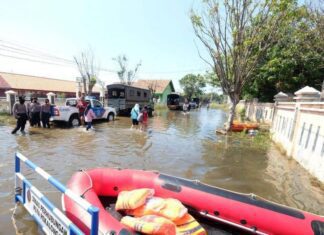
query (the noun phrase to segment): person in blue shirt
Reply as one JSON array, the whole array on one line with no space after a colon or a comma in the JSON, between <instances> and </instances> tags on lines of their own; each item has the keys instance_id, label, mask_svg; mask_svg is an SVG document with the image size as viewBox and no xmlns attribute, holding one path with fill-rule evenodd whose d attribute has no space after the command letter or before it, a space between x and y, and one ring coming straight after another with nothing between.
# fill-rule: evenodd
<instances>
[{"instance_id":1,"label":"person in blue shirt","mask_svg":"<svg viewBox=\"0 0 324 235\"><path fill-rule=\"evenodd\" d=\"M131 115L132 123L131 130L134 126L138 126L139 123L137 117L138 119L138 116L140 112L139 104L135 104L131 111Z\"/></svg>"}]
</instances>

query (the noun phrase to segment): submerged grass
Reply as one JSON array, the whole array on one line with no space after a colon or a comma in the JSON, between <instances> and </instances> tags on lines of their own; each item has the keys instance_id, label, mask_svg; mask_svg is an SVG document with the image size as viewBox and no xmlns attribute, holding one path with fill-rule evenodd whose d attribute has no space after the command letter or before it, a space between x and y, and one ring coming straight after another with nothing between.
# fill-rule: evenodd
<instances>
[{"instance_id":1,"label":"submerged grass","mask_svg":"<svg viewBox=\"0 0 324 235\"><path fill-rule=\"evenodd\" d=\"M164 110L168 109L167 105L165 104L155 104L154 106L154 110Z\"/></svg>"},{"instance_id":2,"label":"submerged grass","mask_svg":"<svg viewBox=\"0 0 324 235\"><path fill-rule=\"evenodd\" d=\"M15 120L12 115L10 115L7 113L0 112L0 124L5 124L14 123L15 121Z\"/></svg>"},{"instance_id":3,"label":"submerged grass","mask_svg":"<svg viewBox=\"0 0 324 235\"><path fill-rule=\"evenodd\" d=\"M233 132L228 134L229 139L230 143L233 143L233 146L238 145L240 146L238 147L243 147L256 148L262 150L266 150L269 146L270 141L271 143L270 134L270 133L266 131L259 131L255 136L251 136L248 134L244 132Z\"/></svg>"},{"instance_id":4,"label":"submerged grass","mask_svg":"<svg viewBox=\"0 0 324 235\"><path fill-rule=\"evenodd\" d=\"M209 107L209 108L214 109L221 109L226 111L229 110L229 105L227 104L222 103L222 104L217 103L213 102L212 102Z\"/></svg>"}]
</instances>

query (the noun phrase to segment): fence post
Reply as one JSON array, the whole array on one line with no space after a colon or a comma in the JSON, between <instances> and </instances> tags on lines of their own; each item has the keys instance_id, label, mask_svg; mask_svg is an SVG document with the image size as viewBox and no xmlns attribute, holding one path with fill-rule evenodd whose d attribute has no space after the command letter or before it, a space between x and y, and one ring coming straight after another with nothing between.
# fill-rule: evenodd
<instances>
[{"instance_id":1,"label":"fence post","mask_svg":"<svg viewBox=\"0 0 324 235\"><path fill-rule=\"evenodd\" d=\"M88 212L92 215L91 228L91 233L89 234L93 235L97 235L98 234L99 218L99 209L93 206L91 206L90 208L89 206Z\"/></svg>"},{"instance_id":2,"label":"fence post","mask_svg":"<svg viewBox=\"0 0 324 235\"><path fill-rule=\"evenodd\" d=\"M19 201L18 198L19 192L17 178L16 174L19 173L20 173L20 160L17 155L17 152L15 155L15 202L17 203Z\"/></svg>"},{"instance_id":3,"label":"fence post","mask_svg":"<svg viewBox=\"0 0 324 235\"><path fill-rule=\"evenodd\" d=\"M9 114L12 114L13 112L13 105L15 104L16 100L16 94L18 93L14 92L16 91L10 90L5 92L6 96L7 103L8 101L9 103Z\"/></svg>"},{"instance_id":4,"label":"fence post","mask_svg":"<svg viewBox=\"0 0 324 235\"><path fill-rule=\"evenodd\" d=\"M50 93L47 93L47 98L49 99L50 103L51 104L55 104L55 98L56 94L52 92L48 92Z\"/></svg>"}]
</instances>

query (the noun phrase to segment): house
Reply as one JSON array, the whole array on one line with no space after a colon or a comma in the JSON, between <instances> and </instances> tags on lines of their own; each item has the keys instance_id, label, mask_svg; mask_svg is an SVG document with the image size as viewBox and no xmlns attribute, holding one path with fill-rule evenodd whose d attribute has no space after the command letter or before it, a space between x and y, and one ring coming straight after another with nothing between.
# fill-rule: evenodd
<instances>
[{"instance_id":1,"label":"house","mask_svg":"<svg viewBox=\"0 0 324 235\"><path fill-rule=\"evenodd\" d=\"M17 95L24 95L26 96L35 95L39 97L46 97L46 93L52 92L59 96L68 98L69 97L75 97L79 89L78 83L75 81L64 80L42 77L34 76L19 74L0 72L0 97L4 97L6 91L11 90L17 92ZM99 89L95 86L93 90L93 95L99 97Z\"/></svg>"},{"instance_id":2,"label":"house","mask_svg":"<svg viewBox=\"0 0 324 235\"><path fill-rule=\"evenodd\" d=\"M167 95L175 91L174 86L172 80L137 80L137 81L133 83L133 86L147 89L151 90L152 94L153 92L153 96L159 103L163 104L166 104L167 102Z\"/></svg>"}]
</instances>

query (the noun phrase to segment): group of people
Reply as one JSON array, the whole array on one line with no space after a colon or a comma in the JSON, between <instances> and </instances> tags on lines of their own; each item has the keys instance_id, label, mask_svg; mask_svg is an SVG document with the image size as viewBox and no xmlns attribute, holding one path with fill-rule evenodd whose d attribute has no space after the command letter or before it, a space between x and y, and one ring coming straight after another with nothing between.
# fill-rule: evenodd
<instances>
[{"instance_id":1,"label":"group of people","mask_svg":"<svg viewBox=\"0 0 324 235\"><path fill-rule=\"evenodd\" d=\"M139 125L139 130L143 130L147 124L148 120L148 111L147 106L144 106L141 110L139 104L135 104L131 111L131 115L132 123L131 129L136 128L137 130Z\"/></svg>"},{"instance_id":2,"label":"group of people","mask_svg":"<svg viewBox=\"0 0 324 235\"><path fill-rule=\"evenodd\" d=\"M23 133L25 133L25 126L28 119L30 122L30 126L36 126L41 127L41 121L44 128L50 128L49 121L51 114L51 106L49 102L49 99L45 99L45 103L41 105L38 101L37 97L35 97L31 98L31 102L26 105L25 102L25 97L21 96L20 95L19 100L19 101L14 104L13 109L13 114L14 116L17 120L16 126L12 131L11 133L14 134L19 130Z\"/></svg>"},{"instance_id":3,"label":"group of people","mask_svg":"<svg viewBox=\"0 0 324 235\"><path fill-rule=\"evenodd\" d=\"M48 99L46 99L44 104L39 104L37 97L32 97L31 102L26 105L25 103L25 99L23 96L19 96L19 101L14 104L13 109L13 114L17 121L16 126L11 133L14 134L19 130L24 133L26 123L29 119L30 126L36 126L41 127L41 121L44 128L50 128L49 121L51 114L51 106ZM92 120L97 117L91 108L91 105L88 101L87 103L82 95L76 106L79 110L79 116L82 124L86 124L86 130L93 129L92 124ZM131 129L135 128L141 130L143 130L147 124L148 120L148 109L145 105L141 110L139 104L135 104L131 111L131 115L132 123Z\"/></svg>"}]
</instances>

